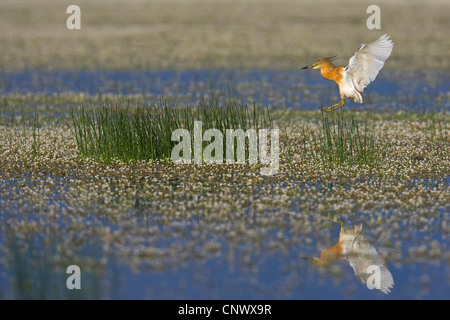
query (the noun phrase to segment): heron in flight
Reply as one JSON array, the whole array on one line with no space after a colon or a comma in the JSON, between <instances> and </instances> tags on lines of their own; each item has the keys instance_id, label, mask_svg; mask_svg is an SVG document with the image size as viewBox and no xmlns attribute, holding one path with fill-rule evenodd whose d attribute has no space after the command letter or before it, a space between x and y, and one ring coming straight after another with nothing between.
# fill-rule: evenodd
<instances>
[{"instance_id":1,"label":"heron in flight","mask_svg":"<svg viewBox=\"0 0 450 320\"><path fill-rule=\"evenodd\" d=\"M349 63L346 67L342 66L336 66L332 63L338 56L321 58L317 60L310 66L303 67L302 69L320 69L322 77L334 81L338 84L341 98L341 102L332 106L320 108L326 112L334 111L345 104L345 98L352 99L358 103L362 103L364 99L362 95L364 88L374 80L393 50L393 42L386 33L373 42L367 45L363 43L358 47L354 55L349 59Z\"/></svg>"}]
</instances>

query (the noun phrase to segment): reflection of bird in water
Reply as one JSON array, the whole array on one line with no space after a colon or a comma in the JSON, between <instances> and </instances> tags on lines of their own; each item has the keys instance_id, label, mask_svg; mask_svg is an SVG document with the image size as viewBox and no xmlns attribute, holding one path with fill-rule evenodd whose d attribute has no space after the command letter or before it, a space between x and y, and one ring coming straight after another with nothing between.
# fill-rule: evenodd
<instances>
[{"instance_id":1,"label":"reflection of bird in water","mask_svg":"<svg viewBox=\"0 0 450 320\"><path fill-rule=\"evenodd\" d=\"M348 261L350 265L353 269L356 277L362 283L367 283L371 284L369 277L374 274L373 267L378 268L380 277L379 286L374 287L386 294L390 293L390 289L394 287L394 281L390 272L386 267L383 259L376 250L365 238L362 233L362 224L345 229L343 221L339 220L341 227L338 243L322 250L319 258L314 258L313 261L316 265L325 267L335 260L343 258Z\"/></svg>"}]
</instances>

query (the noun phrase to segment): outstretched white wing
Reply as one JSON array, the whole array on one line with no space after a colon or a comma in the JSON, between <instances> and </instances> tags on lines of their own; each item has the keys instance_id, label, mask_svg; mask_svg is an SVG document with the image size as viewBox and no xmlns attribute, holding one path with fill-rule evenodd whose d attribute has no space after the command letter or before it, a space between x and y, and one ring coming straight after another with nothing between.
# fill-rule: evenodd
<instances>
[{"instance_id":1,"label":"outstretched white wing","mask_svg":"<svg viewBox=\"0 0 450 320\"><path fill-rule=\"evenodd\" d=\"M343 255L353 269L356 277L362 283L371 282L368 284L373 284L371 276L380 277L375 280L375 288L386 294L389 294L394 285L394 281L392 275L385 265L385 262L374 247L367 241L362 233L362 225L355 225L354 227L346 229L340 235L340 240L342 240L343 251Z\"/></svg>"},{"instance_id":2,"label":"outstretched white wing","mask_svg":"<svg viewBox=\"0 0 450 320\"><path fill-rule=\"evenodd\" d=\"M344 70L349 73L357 90L362 92L365 87L375 79L387 59L390 55L393 49L393 43L387 34L385 34L373 42L367 45L363 43L358 48L353 56L349 60L349 64Z\"/></svg>"},{"instance_id":3,"label":"outstretched white wing","mask_svg":"<svg viewBox=\"0 0 450 320\"><path fill-rule=\"evenodd\" d=\"M362 283L366 283L370 280L370 276L374 275L380 278L375 281L378 286L374 287L388 295L394 286L394 281L392 275L386 266L384 261L373 246L368 243L364 238L361 238L356 246L362 246L345 257L353 269L356 277Z\"/></svg>"}]
</instances>

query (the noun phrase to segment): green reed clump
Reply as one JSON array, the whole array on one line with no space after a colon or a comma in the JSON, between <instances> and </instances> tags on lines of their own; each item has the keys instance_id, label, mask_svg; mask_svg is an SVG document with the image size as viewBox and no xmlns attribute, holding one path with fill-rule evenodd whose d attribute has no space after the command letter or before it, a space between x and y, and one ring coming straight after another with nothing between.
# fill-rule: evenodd
<instances>
[{"instance_id":1,"label":"green reed clump","mask_svg":"<svg viewBox=\"0 0 450 320\"><path fill-rule=\"evenodd\" d=\"M164 101L152 106L127 105L125 106L104 104L99 106L84 105L71 109L71 129L75 137L78 148L82 156L95 158L107 161L118 159L126 162L143 160L170 159L172 150L177 142L171 141L172 132L177 129L187 129L193 137L194 127L194 121L202 121L202 127L203 131L213 128L225 133L227 129L243 129L267 127L271 124L269 110L255 106L251 107L230 101L224 105L220 105L217 99L209 101L203 101L196 106L180 106Z\"/></svg>"},{"instance_id":2,"label":"green reed clump","mask_svg":"<svg viewBox=\"0 0 450 320\"><path fill-rule=\"evenodd\" d=\"M427 111L427 118L428 130L430 134L430 140L432 144L435 153L436 152L440 155L444 155L448 154L448 149L449 141L448 137L445 133L442 122L440 114L433 111Z\"/></svg>"},{"instance_id":3,"label":"green reed clump","mask_svg":"<svg viewBox=\"0 0 450 320\"><path fill-rule=\"evenodd\" d=\"M386 155L387 145L379 142L372 129L368 127L367 122L361 125L353 112L349 115L345 112L340 112L342 113L330 115L322 113L321 118L321 129L319 137L313 136L314 144L324 166L363 165L377 166L381 160Z\"/></svg>"}]
</instances>

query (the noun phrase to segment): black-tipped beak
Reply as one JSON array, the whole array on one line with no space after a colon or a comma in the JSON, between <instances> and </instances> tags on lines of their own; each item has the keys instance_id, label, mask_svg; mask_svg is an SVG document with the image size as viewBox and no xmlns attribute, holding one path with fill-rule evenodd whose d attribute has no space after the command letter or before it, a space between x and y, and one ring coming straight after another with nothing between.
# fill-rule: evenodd
<instances>
[{"instance_id":1,"label":"black-tipped beak","mask_svg":"<svg viewBox=\"0 0 450 320\"><path fill-rule=\"evenodd\" d=\"M307 69L311 67L307 66L302 68L300 69Z\"/></svg>"}]
</instances>

